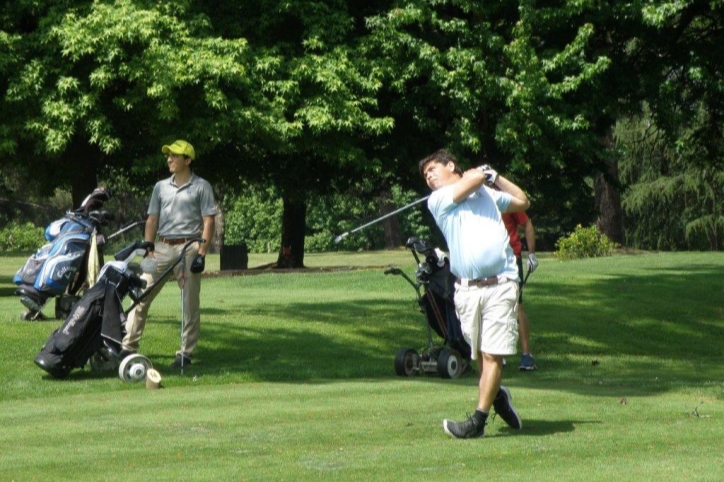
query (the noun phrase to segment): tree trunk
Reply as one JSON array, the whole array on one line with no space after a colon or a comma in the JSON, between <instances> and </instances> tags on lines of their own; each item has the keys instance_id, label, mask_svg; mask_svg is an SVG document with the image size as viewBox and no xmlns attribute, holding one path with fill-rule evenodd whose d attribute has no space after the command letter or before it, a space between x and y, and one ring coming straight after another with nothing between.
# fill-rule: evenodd
<instances>
[{"instance_id":1,"label":"tree trunk","mask_svg":"<svg viewBox=\"0 0 724 482\"><path fill-rule=\"evenodd\" d=\"M611 240L621 245L624 244L623 214L621 202L621 196L617 186L619 183L619 174L617 161L613 159L606 162L608 169L608 173L599 173L596 177L594 183L595 207L599 214L596 224L599 230ZM614 143L613 138L613 132L610 131L603 141L609 147L608 151L613 152Z\"/></svg>"},{"instance_id":2,"label":"tree trunk","mask_svg":"<svg viewBox=\"0 0 724 482\"><path fill-rule=\"evenodd\" d=\"M400 229L400 224L398 216L391 216L383 221L385 247L388 249L393 249L402 245ZM385 192L380 198L381 212L383 216L398 208L392 204L391 196L389 192Z\"/></svg>"},{"instance_id":3,"label":"tree trunk","mask_svg":"<svg viewBox=\"0 0 724 482\"><path fill-rule=\"evenodd\" d=\"M608 180L604 174L600 173L595 180L595 190L596 208L599 214L596 224L599 230L614 242L624 245L623 219L620 194L617 188ZM617 178L617 166L613 163L610 167L610 172L616 172Z\"/></svg>"},{"instance_id":4,"label":"tree trunk","mask_svg":"<svg viewBox=\"0 0 724 482\"><path fill-rule=\"evenodd\" d=\"M306 225L306 199L304 195L296 192L294 196L284 193L282 195L283 205L281 243L281 247L276 265L277 268L285 269L296 268L304 268L303 262Z\"/></svg>"},{"instance_id":5,"label":"tree trunk","mask_svg":"<svg viewBox=\"0 0 724 482\"><path fill-rule=\"evenodd\" d=\"M84 139L76 134L68 147L62 164L65 168L66 176L70 183L72 197L73 209L77 209L88 194L89 195L98 185L97 171L102 154L96 147L91 145Z\"/></svg>"},{"instance_id":6,"label":"tree trunk","mask_svg":"<svg viewBox=\"0 0 724 482\"><path fill-rule=\"evenodd\" d=\"M213 248L210 252L220 253L222 248L224 244L225 230L225 216L219 203L217 203L217 214L215 217L215 229L213 241L209 248Z\"/></svg>"}]
</instances>

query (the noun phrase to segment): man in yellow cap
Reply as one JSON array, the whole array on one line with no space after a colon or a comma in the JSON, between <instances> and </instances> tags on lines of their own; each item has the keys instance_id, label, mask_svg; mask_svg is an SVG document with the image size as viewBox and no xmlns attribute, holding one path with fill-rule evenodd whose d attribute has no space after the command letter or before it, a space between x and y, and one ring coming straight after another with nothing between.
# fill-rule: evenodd
<instances>
[{"instance_id":1,"label":"man in yellow cap","mask_svg":"<svg viewBox=\"0 0 724 482\"><path fill-rule=\"evenodd\" d=\"M191 364L192 353L198 342L200 330L200 303L201 273L204 269L206 253L214 232L214 220L217 213L212 187L208 182L193 173L190 166L196 156L193 146L185 140L177 140L171 144L162 146L162 153L166 154L171 177L158 182L154 187L148 209L148 217L145 227L145 240L155 243L155 251L149 254L156 262L156 270L143 275L149 289L153 286L153 291L130 313L126 325L127 333L122 342L122 356L137 352L150 305L168 278L161 279L161 275L178 259L186 242L191 239L203 238L204 242L193 243L186 249L185 262L178 264L174 271L183 294L184 325L181 347L170 367L182 368Z\"/></svg>"}]
</instances>

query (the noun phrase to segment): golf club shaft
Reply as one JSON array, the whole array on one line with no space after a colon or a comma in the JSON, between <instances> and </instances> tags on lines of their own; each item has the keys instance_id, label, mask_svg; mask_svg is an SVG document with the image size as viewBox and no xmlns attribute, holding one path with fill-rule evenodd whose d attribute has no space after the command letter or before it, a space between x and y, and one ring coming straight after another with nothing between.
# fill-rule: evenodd
<instances>
[{"instance_id":1,"label":"golf club shaft","mask_svg":"<svg viewBox=\"0 0 724 482\"><path fill-rule=\"evenodd\" d=\"M201 238L188 239L181 250L181 375L184 375L184 362L186 359L186 336L184 333L186 330L186 251L193 243L203 243L205 239Z\"/></svg>"},{"instance_id":2,"label":"golf club shaft","mask_svg":"<svg viewBox=\"0 0 724 482\"><path fill-rule=\"evenodd\" d=\"M141 220L133 223L127 226L122 228L118 231L114 233L107 237L107 240L113 239L115 237L128 231L141 224L145 224L145 221Z\"/></svg>"},{"instance_id":3,"label":"golf club shaft","mask_svg":"<svg viewBox=\"0 0 724 482\"><path fill-rule=\"evenodd\" d=\"M521 294L527 283L528 278L532 272L533 270L529 268L524 279L523 280L520 286L520 288Z\"/></svg>"},{"instance_id":4,"label":"golf club shaft","mask_svg":"<svg viewBox=\"0 0 724 482\"><path fill-rule=\"evenodd\" d=\"M186 355L186 347L185 326L185 312L186 268L186 251L190 245L196 242L205 242L204 238L195 238L187 241L183 246L180 257L181 267L181 367L180 374L184 375L184 363Z\"/></svg>"},{"instance_id":5,"label":"golf club shaft","mask_svg":"<svg viewBox=\"0 0 724 482\"><path fill-rule=\"evenodd\" d=\"M185 272L186 266L186 261L185 259L186 255L185 248L181 255L182 259L181 264L181 334L180 338L181 350L181 363L180 372L183 376L184 365L185 349L185 339L184 335L185 327L185 292L186 276Z\"/></svg>"},{"instance_id":6,"label":"golf club shaft","mask_svg":"<svg viewBox=\"0 0 724 482\"><path fill-rule=\"evenodd\" d=\"M347 236L379 222L423 202L427 200L430 196L429 195L424 197L402 207L392 212L382 216L376 219L354 229L337 236L334 241L336 243L340 242L343 238Z\"/></svg>"}]
</instances>

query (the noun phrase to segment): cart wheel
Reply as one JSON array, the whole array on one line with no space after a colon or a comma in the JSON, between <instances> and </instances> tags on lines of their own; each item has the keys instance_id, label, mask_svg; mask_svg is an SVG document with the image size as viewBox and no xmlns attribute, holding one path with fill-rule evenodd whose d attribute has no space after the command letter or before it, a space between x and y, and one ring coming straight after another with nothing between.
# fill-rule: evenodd
<instances>
[{"instance_id":1,"label":"cart wheel","mask_svg":"<svg viewBox=\"0 0 724 482\"><path fill-rule=\"evenodd\" d=\"M126 382L136 382L145 381L148 370L152 368L152 364L150 360L144 356L137 354L133 354L124 358L119 367L119 375L120 379Z\"/></svg>"},{"instance_id":2,"label":"cart wheel","mask_svg":"<svg viewBox=\"0 0 724 482\"><path fill-rule=\"evenodd\" d=\"M401 348L396 354L394 363L395 367L395 371L398 376L406 376L408 377L416 373L419 368L419 355L414 349L408 348Z\"/></svg>"},{"instance_id":3,"label":"cart wheel","mask_svg":"<svg viewBox=\"0 0 724 482\"><path fill-rule=\"evenodd\" d=\"M455 349L443 349L440 353L437 362L437 369L440 376L444 378L456 379L462 374L463 368L460 355Z\"/></svg>"},{"instance_id":4,"label":"cart wheel","mask_svg":"<svg viewBox=\"0 0 724 482\"><path fill-rule=\"evenodd\" d=\"M101 348L93 354L89 360L89 364L92 371L105 372L115 370L118 366L118 360L109 352L107 348Z\"/></svg>"}]
</instances>

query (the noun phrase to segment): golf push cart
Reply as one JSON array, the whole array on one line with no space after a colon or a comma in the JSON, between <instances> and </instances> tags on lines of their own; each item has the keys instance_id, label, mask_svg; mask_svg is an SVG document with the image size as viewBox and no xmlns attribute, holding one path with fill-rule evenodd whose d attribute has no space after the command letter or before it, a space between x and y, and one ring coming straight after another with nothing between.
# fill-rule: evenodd
<instances>
[{"instance_id":1,"label":"golf push cart","mask_svg":"<svg viewBox=\"0 0 724 482\"><path fill-rule=\"evenodd\" d=\"M146 241L136 241L117 253L114 261L105 264L99 274L98 280L72 307L70 313L63 324L52 333L34 360L36 365L57 379L66 378L73 369L88 366L94 371L104 372L117 370L120 378L127 382L137 382L145 380L149 370L153 368L151 361L145 356L135 353L124 355L121 349L121 341L126 333L125 326L127 316L154 288L146 288L146 282L140 275L150 267L132 261L138 257L146 258L148 252L154 250L154 244ZM177 265L183 262L189 244L203 240L198 238L187 241L177 259L161 274L159 280L171 275ZM123 301L128 295L132 301L130 307L124 310Z\"/></svg>"},{"instance_id":2,"label":"golf push cart","mask_svg":"<svg viewBox=\"0 0 724 482\"><path fill-rule=\"evenodd\" d=\"M397 351L394 362L396 375L408 377L420 373L437 373L443 378L457 378L470 367L470 348L463 337L459 320L456 314L453 301L454 289L454 279L449 269L449 260L446 254L435 248L426 240L410 237L405 246L411 250L418 267L415 272L415 282L399 268L390 268L384 273L402 276L416 291L418 304L427 321L428 348L419 353L413 348L402 348ZM441 344L434 344L432 331L445 341Z\"/></svg>"}]
</instances>

